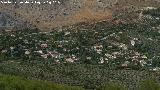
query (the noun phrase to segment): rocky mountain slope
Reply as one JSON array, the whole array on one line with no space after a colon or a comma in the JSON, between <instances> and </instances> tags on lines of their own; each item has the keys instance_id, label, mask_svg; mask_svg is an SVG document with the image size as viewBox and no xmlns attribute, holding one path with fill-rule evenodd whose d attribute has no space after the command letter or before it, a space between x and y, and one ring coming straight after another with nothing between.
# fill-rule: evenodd
<instances>
[{"instance_id":1,"label":"rocky mountain slope","mask_svg":"<svg viewBox=\"0 0 160 90\"><path fill-rule=\"evenodd\" d=\"M28 3L30 4L21 4L20 1L26 1L24 0L15 0L13 1L18 3L14 3L8 4L0 3L0 11L3 12L16 20L21 23L21 22L26 23L29 25L34 26L42 30L52 30L53 28L62 26L69 25L81 22L95 22L103 20L109 20L113 18L113 16L118 16L122 17L130 12L132 12L140 9L144 7L156 7L159 5L159 1L157 0L64 0L59 0L60 3L47 4L41 3L43 4ZM40 0L39 1L43 2L46 0ZM12 26L20 26L16 24ZM10 21L12 21L9 19L5 19ZM31 1L35 1L33 0L28 0Z\"/></svg>"}]
</instances>

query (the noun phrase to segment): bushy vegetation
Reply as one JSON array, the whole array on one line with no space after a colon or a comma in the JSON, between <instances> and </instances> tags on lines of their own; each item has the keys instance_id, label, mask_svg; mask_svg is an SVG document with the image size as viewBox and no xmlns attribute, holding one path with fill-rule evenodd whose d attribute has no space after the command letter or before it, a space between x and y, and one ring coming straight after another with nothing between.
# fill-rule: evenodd
<instances>
[{"instance_id":1,"label":"bushy vegetation","mask_svg":"<svg viewBox=\"0 0 160 90\"><path fill-rule=\"evenodd\" d=\"M160 6L159 8L151 10L147 10L142 13L146 14L149 14L155 17L160 17Z\"/></svg>"},{"instance_id":2,"label":"bushy vegetation","mask_svg":"<svg viewBox=\"0 0 160 90\"><path fill-rule=\"evenodd\" d=\"M80 87L72 86L70 86L58 84L51 82L47 81L35 80L29 80L21 77L9 75L0 74L0 90L86 90ZM140 82L137 90L160 90L160 85L153 80L145 80ZM124 86L117 82L107 82L106 84L100 85L102 86L97 89L99 90L126 90L128 89L124 87Z\"/></svg>"},{"instance_id":3,"label":"bushy vegetation","mask_svg":"<svg viewBox=\"0 0 160 90\"><path fill-rule=\"evenodd\" d=\"M157 81L151 80L144 80L146 81L142 81L139 85L139 89L137 90L160 90L160 86L159 83L155 82Z\"/></svg>"},{"instance_id":4,"label":"bushy vegetation","mask_svg":"<svg viewBox=\"0 0 160 90\"><path fill-rule=\"evenodd\" d=\"M108 82L113 81L118 82L121 84L119 85L125 86L130 89L137 89L138 83L143 80L146 80L151 78L155 80L157 80L157 79L160 74L156 74L156 72L152 72L143 70L142 71L130 70L117 70L109 69L106 67L102 65L97 66L99 65L79 64L67 64L69 63L63 64L54 64L50 62L44 61L45 62L39 61L25 61L25 63L14 60L13 61L9 61L3 62L0 63L0 72L6 74L20 76L24 77L28 79L34 79L50 81L57 82L63 84L71 85L76 86L81 86L85 88L86 89L96 89L100 90L104 83L104 82Z\"/></svg>"},{"instance_id":5,"label":"bushy vegetation","mask_svg":"<svg viewBox=\"0 0 160 90\"><path fill-rule=\"evenodd\" d=\"M154 80L143 80L145 81L141 81L139 84L137 89L135 90L160 90L160 84L158 83ZM119 84L121 83L113 82L109 82L107 83L100 88L103 90L129 90L127 89L121 85Z\"/></svg>"},{"instance_id":6,"label":"bushy vegetation","mask_svg":"<svg viewBox=\"0 0 160 90\"><path fill-rule=\"evenodd\" d=\"M117 83L109 82L108 83L104 85L101 89L104 90L126 90L123 86Z\"/></svg>"},{"instance_id":7,"label":"bushy vegetation","mask_svg":"<svg viewBox=\"0 0 160 90\"><path fill-rule=\"evenodd\" d=\"M70 86L57 84L50 82L45 81L29 80L19 77L15 76L7 75L0 75L0 90L84 90L83 88Z\"/></svg>"}]
</instances>

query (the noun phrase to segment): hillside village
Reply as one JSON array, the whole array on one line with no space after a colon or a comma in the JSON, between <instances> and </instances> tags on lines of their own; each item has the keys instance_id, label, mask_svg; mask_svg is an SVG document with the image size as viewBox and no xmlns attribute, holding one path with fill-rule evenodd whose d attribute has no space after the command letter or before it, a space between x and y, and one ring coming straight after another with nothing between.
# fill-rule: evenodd
<instances>
[{"instance_id":1,"label":"hillside village","mask_svg":"<svg viewBox=\"0 0 160 90\"><path fill-rule=\"evenodd\" d=\"M61 4L49 4L51 5L43 4L42 5L36 4L21 4L16 3L8 4L0 3L0 80L1 78L0 86L0 90L17 90L21 90L21 88L28 88L35 87L31 89L38 90L44 88L41 90L46 90L46 88L53 88L66 90L70 90L68 86L81 86L74 89L79 90L83 90L83 88L87 90L115 90L115 88L119 90L152 90L149 88L154 88L153 90L158 90L160 87L160 25L160 5L158 0L59 0ZM69 85L64 87L58 84L62 84ZM56 83L59 85L53 84L52 86L52 82ZM45 0L39 0L43 2ZM8 82L13 82L9 84ZM20 0L13 0L16 1Z\"/></svg>"},{"instance_id":2,"label":"hillside village","mask_svg":"<svg viewBox=\"0 0 160 90\"><path fill-rule=\"evenodd\" d=\"M1 59L4 60L10 58L19 58L31 60L33 59L42 60L49 60L55 63L75 63L98 64L103 64L110 65L117 68L121 67L124 68L131 68L136 69L144 67L151 67L157 68L159 65L159 63L156 63L159 58L159 36L160 32L159 30L160 26L158 26L159 21L159 17L151 16L147 15L147 11L146 14L140 17L145 21L140 21L142 22L149 21L145 24L141 23L134 22L136 23L126 23L123 21L116 20L109 23L105 21L87 25L87 23L82 23L68 27L57 28L52 32L41 32L37 29L31 30L25 29L27 30L2 30L0 36L0 41Z\"/></svg>"}]
</instances>

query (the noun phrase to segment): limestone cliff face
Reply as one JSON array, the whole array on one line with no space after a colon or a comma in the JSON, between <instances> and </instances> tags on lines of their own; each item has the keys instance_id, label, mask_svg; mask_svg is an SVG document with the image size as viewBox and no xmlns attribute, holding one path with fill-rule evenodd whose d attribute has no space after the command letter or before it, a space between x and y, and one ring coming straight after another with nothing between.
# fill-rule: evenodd
<instances>
[{"instance_id":1,"label":"limestone cliff face","mask_svg":"<svg viewBox=\"0 0 160 90\"><path fill-rule=\"evenodd\" d=\"M123 13L127 11L132 11L139 8L147 6L156 6L160 5L159 2L160 1L150 0L58 0L62 3L46 4L22 4L18 3L14 4L0 4L0 12L2 12L6 13L12 17L13 18L19 21L20 20L24 22L37 27L42 30L51 30L55 27L63 26L65 25L69 25L81 22L95 22L97 21L111 19L113 15L120 14L118 13ZM27 1L25 0L13 0L17 2L23 1ZM42 2L47 0L36 0ZM31 1L35 1L33 0L28 0Z\"/></svg>"}]
</instances>

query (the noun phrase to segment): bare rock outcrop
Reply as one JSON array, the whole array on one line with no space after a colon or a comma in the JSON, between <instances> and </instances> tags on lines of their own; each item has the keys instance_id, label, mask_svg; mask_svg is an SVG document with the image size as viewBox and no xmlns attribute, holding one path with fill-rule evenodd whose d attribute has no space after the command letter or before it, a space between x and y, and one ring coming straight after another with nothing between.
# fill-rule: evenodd
<instances>
[{"instance_id":1,"label":"bare rock outcrop","mask_svg":"<svg viewBox=\"0 0 160 90\"><path fill-rule=\"evenodd\" d=\"M11 16L15 19L17 20L21 19L20 20L36 27L42 30L51 30L56 27L62 26L69 25L81 22L96 22L96 21L112 19L113 16L126 13L131 12L138 9L142 7L149 6L157 6L159 5L159 1L155 0L59 0L60 3L47 4L41 3L43 4L34 4L36 3L23 4L18 2L23 1L27 1L25 0L15 0L12 2L16 2L18 3L4 4L0 3L0 11L3 12L4 12ZM47 1L45 0L36 0L42 2ZM35 0L27 0L31 2Z\"/></svg>"}]
</instances>

